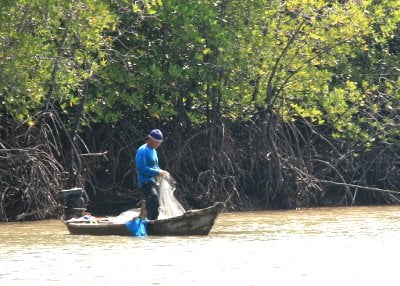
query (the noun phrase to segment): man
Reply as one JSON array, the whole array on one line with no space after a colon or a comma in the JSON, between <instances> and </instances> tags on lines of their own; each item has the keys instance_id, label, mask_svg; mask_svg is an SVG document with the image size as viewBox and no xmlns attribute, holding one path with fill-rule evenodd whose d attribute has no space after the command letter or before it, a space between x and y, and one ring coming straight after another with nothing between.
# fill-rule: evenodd
<instances>
[{"instance_id":1,"label":"man","mask_svg":"<svg viewBox=\"0 0 400 286\"><path fill-rule=\"evenodd\" d=\"M158 187L156 180L157 176L165 177L170 176L168 172L159 168L158 161L158 156L156 150L159 147L163 140L163 133L158 129L154 129L147 135L147 142L138 148L136 152L135 161L139 188L143 195L146 201L147 217L149 220L153 220L157 219L159 214Z\"/></svg>"}]
</instances>

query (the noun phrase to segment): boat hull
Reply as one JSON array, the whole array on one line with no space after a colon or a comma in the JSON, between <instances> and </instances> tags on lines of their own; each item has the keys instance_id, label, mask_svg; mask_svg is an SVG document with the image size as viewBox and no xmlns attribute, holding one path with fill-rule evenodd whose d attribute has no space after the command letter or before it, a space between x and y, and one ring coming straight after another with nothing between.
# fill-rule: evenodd
<instances>
[{"instance_id":1,"label":"boat hull","mask_svg":"<svg viewBox=\"0 0 400 286\"><path fill-rule=\"evenodd\" d=\"M189 211L180 216L166 219L154 220L147 221L147 234L157 236L174 236L197 235L208 235L215 223L220 213L224 207L224 203L217 203L210 207L203 209ZM124 223L114 223L110 221L103 221L99 220L98 223L88 223L64 221L70 234L77 235L109 235L132 236L132 233L129 231Z\"/></svg>"}]
</instances>

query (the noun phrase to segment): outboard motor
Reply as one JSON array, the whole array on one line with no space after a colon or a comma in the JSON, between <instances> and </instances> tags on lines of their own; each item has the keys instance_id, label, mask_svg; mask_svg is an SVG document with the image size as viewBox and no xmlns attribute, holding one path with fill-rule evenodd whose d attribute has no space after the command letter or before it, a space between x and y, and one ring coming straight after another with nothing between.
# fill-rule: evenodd
<instances>
[{"instance_id":1,"label":"outboard motor","mask_svg":"<svg viewBox=\"0 0 400 286\"><path fill-rule=\"evenodd\" d=\"M86 207L85 193L83 189L81 188L73 188L71 189L63 190L58 193L62 203L64 206L64 219L67 220L73 218L77 218L83 216L86 210L85 205Z\"/></svg>"}]
</instances>

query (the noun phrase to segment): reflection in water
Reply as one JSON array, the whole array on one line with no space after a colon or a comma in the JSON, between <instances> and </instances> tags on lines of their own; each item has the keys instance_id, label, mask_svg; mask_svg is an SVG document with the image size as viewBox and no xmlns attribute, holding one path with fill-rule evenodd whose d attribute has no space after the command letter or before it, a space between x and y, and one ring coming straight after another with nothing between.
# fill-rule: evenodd
<instances>
[{"instance_id":1,"label":"reflection in water","mask_svg":"<svg viewBox=\"0 0 400 286\"><path fill-rule=\"evenodd\" d=\"M205 237L148 237L142 238L110 236L70 236L61 221L55 220L50 221L0 224L0 285L26 285L33 282L43 285L114 285L119 284L158 285L290 285L349 285L395 283L397 279L397 264L391 260L398 257L400 252L396 242L400 239L399 228L400 207L365 207L312 209L292 211L280 211L229 213L222 214L210 235Z\"/></svg>"}]
</instances>

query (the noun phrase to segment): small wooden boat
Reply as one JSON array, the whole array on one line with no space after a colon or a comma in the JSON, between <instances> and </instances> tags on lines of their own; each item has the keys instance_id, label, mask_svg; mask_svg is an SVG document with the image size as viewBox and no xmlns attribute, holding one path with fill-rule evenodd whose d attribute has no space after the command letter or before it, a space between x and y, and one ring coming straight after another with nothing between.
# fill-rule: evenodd
<instances>
[{"instance_id":1,"label":"small wooden boat","mask_svg":"<svg viewBox=\"0 0 400 286\"><path fill-rule=\"evenodd\" d=\"M64 207L63 221L70 233L77 235L118 235L129 236L133 235L132 230L127 226L137 218L145 219L146 215L146 211L144 201L140 209L131 210L126 217L121 216L99 218L88 215L84 215L85 211L85 201L83 188L75 188L67 190L63 190L58 193ZM224 207L223 203L219 202L207 208L187 211L181 215L167 218L160 218L156 220L147 220L144 222L145 228L145 232L149 235L167 236L190 235L208 235Z\"/></svg>"},{"instance_id":2,"label":"small wooden boat","mask_svg":"<svg viewBox=\"0 0 400 286\"><path fill-rule=\"evenodd\" d=\"M212 206L202 209L188 211L182 215L170 218L146 221L147 235L164 236L178 236L201 235L208 235L215 223L219 214L224 209L224 203L218 202ZM87 220L76 220L78 219L63 220L70 233L76 235L111 235L132 236L132 233L128 229L126 223L120 222L115 222L112 217L107 218L97 218L93 221Z\"/></svg>"}]
</instances>

